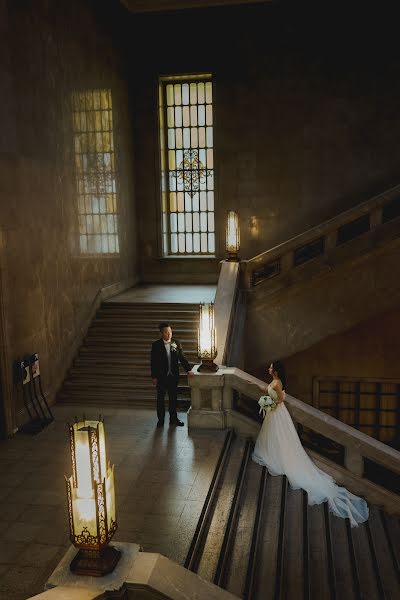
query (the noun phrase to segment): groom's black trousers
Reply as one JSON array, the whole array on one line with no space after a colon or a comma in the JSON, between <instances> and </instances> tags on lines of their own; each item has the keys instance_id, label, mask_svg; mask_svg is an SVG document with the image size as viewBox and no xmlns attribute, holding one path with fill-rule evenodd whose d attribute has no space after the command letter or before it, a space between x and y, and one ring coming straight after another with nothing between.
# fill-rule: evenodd
<instances>
[{"instance_id":1,"label":"groom's black trousers","mask_svg":"<svg viewBox=\"0 0 400 600\"><path fill-rule=\"evenodd\" d=\"M159 421L164 421L165 415L165 403L164 405L166 391L168 392L169 402L169 416L172 421L177 418L177 395L178 379L174 376L170 375L157 381L157 415Z\"/></svg>"}]
</instances>

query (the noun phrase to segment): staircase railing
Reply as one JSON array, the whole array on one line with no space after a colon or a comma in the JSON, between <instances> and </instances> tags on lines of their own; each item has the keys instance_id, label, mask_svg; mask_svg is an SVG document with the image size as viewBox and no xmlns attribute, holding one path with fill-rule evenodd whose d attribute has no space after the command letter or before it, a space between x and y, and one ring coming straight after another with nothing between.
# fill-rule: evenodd
<instances>
[{"instance_id":1,"label":"staircase railing","mask_svg":"<svg viewBox=\"0 0 400 600\"><path fill-rule=\"evenodd\" d=\"M225 261L221 263L221 269L219 277L215 300L215 322L217 333L217 349L218 353L214 363L219 365L228 364L230 348L230 341L233 337L234 320L236 305L238 297L239 271L239 262L234 262Z\"/></svg>"},{"instance_id":2,"label":"staircase railing","mask_svg":"<svg viewBox=\"0 0 400 600\"><path fill-rule=\"evenodd\" d=\"M377 196L362 203L309 230L250 259L241 261L241 274L243 287L249 289L264 281L286 274L303 264L317 257L329 256L335 248L374 230L382 228L400 217L400 184Z\"/></svg>"},{"instance_id":3,"label":"staircase railing","mask_svg":"<svg viewBox=\"0 0 400 600\"><path fill-rule=\"evenodd\" d=\"M237 413L234 406L234 392L240 392L256 402L261 394L260 387L266 389L266 383L237 368L231 367L221 367L218 372L211 374L198 373L196 367L190 381L192 389L192 406L189 412L189 427L222 428L233 427L243 434L256 436L260 426L257 422ZM343 467L335 466L346 475L354 476L358 479L369 480L368 470L364 469L364 461L371 461L396 477L400 476L400 452L378 441L346 424L287 394L286 405L295 422L329 439L343 447L344 455ZM376 483L369 481L370 486L367 492L374 503L384 504L389 511L400 513L400 503L395 495Z\"/></svg>"},{"instance_id":4,"label":"staircase railing","mask_svg":"<svg viewBox=\"0 0 400 600\"><path fill-rule=\"evenodd\" d=\"M326 376L313 376L312 405L316 408L333 416L337 419L352 426L397 449L400 449L400 379L392 378L373 378Z\"/></svg>"}]
</instances>

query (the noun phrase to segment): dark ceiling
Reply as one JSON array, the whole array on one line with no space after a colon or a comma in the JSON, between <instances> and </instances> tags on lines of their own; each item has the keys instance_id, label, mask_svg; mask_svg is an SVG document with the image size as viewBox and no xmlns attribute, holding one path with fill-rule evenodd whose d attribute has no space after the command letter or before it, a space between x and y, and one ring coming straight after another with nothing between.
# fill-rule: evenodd
<instances>
[{"instance_id":1,"label":"dark ceiling","mask_svg":"<svg viewBox=\"0 0 400 600\"><path fill-rule=\"evenodd\" d=\"M133 13L157 12L197 8L203 8L215 6L234 5L246 4L265 3L272 1L270 0L121 0L122 3Z\"/></svg>"}]
</instances>

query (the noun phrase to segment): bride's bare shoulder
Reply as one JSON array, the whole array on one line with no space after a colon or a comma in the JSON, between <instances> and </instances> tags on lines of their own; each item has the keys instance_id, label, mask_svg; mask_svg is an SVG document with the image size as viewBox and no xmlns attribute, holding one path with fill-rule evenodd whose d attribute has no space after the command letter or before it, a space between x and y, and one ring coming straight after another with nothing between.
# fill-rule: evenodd
<instances>
[{"instance_id":1,"label":"bride's bare shoulder","mask_svg":"<svg viewBox=\"0 0 400 600\"><path fill-rule=\"evenodd\" d=\"M282 383L281 380L275 380L270 384L272 388L277 390L280 391L283 389Z\"/></svg>"}]
</instances>

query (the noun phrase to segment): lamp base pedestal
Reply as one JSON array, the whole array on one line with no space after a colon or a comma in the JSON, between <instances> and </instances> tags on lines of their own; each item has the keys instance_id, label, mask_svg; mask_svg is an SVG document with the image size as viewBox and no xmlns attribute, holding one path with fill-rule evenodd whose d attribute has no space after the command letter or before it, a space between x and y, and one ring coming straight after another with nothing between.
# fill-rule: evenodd
<instances>
[{"instance_id":1,"label":"lamp base pedestal","mask_svg":"<svg viewBox=\"0 0 400 600\"><path fill-rule=\"evenodd\" d=\"M228 256L226 259L226 261L231 262L240 262L240 258L238 257L237 253L232 253L228 252Z\"/></svg>"},{"instance_id":2,"label":"lamp base pedestal","mask_svg":"<svg viewBox=\"0 0 400 600\"><path fill-rule=\"evenodd\" d=\"M112 546L108 546L102 550L96 550L80 549L71 562L70 567L71 572L77 575L88 575L98 577L100 577L110 573L113 571L121 556L121 552Z\"/></svg>"},{"instance_id":3,"label":"lamp base pedestal","mask_svg":"<svg viewBox=\"0 0 400 600\"><path fill-rule=\"evenodd\" d=\"M199 371L197 372L214 372L218 371L218 365L215 364L212 359L202 359L202 361L200 365L197 370Z\"/></svg>"}]
</instances>

